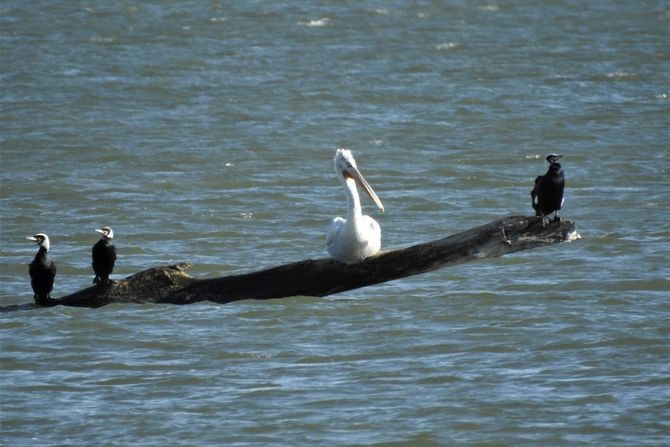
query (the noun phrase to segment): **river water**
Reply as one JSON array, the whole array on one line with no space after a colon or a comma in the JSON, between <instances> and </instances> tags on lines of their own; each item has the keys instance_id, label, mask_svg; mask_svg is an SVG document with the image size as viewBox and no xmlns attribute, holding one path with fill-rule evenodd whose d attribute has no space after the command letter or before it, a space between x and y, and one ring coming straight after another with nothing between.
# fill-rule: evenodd
<instances>
[{"instance_id":1,"label":"river water","mask_svg":"<svg viewBox=\"0 0 670 447\"><path fill-rule=\"evenodd\" d=\"M670 4L666 1L533 1L189 2L7 1L0 6L1 169L0 286L0 445L214 446L321 445L447 446L456 445L653 446L670 445L670 181ZM567 182L563 217L576 222L583 240L468 264L324 298L300 297L219 305L111 305L100 309L34 308L27 270L37 246L24 238L39 231L49 234L58 271L53 296L66 295L91 284L90 249L101 226L112 226L119 253L114 279L160 264L190 260L193 277L213 277L246 272L303 259L325 257L325 232L332 217L346 214L343 190L333 172L332 157L337 147L351 147L361 170L386 206L382 215L364 198L364 210L380 222L386 250L436 239L512 214L532 214L529 192L548 152L562 153Z\"/></svg>"}]
</instances>

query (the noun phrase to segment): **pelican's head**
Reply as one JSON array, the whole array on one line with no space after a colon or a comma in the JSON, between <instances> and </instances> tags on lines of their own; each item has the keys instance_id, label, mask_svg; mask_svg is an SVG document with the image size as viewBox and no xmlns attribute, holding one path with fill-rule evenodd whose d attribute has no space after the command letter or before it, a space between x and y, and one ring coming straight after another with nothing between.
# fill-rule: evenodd
<instances>
[{"instance_id":1,"label":"pelican's head","mask_svg":"<svg viewBox=\"0 0 670 447\"><path fill-rule=\"evenodd\" d=\"M102 234L103 238L111 240L112 238L113 240L113 230L109 227L104 227L100 229L96 229L95 231L101 234Z\"/></svg>"},{"instance_id":2,"label":"pelican's head","mask_svg":"<svg viewBox=\"0 0 670 447\"><path fill-rule=\"evenodd\" d=\"M350 150L341 148L336 151L334 159L335 172L342 183L345 184L348 179L352 179L354 181L363 189L382 212L384 211L384 206L374 191L364 178L358 169L355 160L352 155Z\"/></svg>"},{"instance_id":3,"label":"pelican's head","mask_svg":"<svg viewBox=\"0 0 670 447\"><path fill-rule=\"evenodd\" d=\"M45 248L47 252L49 251L50 247L50 242L49 238L46 234L42 233L38 233L33 236L27 236L26 239L29 240L36 242L39 246Z\"/></svg>"},{"instance_id":4,"label":"pelican's head","mask_svg":"<svg viewBox=\"0 0 670 447\"><path fill-rule=\"evenodd\" d=\"M546 156L546 160L550 165L553 164L557 163L562 156L563 155L553 154L553 153Z\"/></svg>"}]
</instances>

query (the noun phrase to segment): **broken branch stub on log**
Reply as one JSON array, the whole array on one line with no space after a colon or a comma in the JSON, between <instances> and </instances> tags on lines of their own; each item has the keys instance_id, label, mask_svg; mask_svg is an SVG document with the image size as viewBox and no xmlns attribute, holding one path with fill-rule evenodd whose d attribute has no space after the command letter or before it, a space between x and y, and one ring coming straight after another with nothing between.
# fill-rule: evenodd
<instances>
[{"instance_id":1,"label":"broken branch stub on log","mask_svg":"<svg viewBox=\"0 0 670 447\"><path fill-rule=\"evenodd\" d=\"M192 278L183 271L191 265L186 263L149 269L115 282L107 287L94 286L43 304L94 307L98 307L111 303L158 303L187 304L202 301L225 303L246 299L268 299L295 296L324 296L431 271L449 266L481 259L496 257L523 250L579 239L574 222L564 221L550 223L544 226L540 217L508 216L445 238L400 249L381 252L359 263L347 265L329 259L305 260L251 273L204 279Z\"/></svg>"}]
</instances>

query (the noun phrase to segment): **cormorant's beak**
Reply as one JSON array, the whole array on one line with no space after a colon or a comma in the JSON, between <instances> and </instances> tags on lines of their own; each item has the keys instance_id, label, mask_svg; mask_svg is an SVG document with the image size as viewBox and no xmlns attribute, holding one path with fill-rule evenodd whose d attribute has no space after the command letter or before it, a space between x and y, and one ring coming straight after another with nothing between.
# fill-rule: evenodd
<instances>
[{"instance_id":1,"label":"cormorant's beak","mask_svg":"<svg viewBox=\"0 0 670 447\"><path fill-rule=\"evenodd\" d=\"M551 154L547 156L545 160L547 165L550 165L558 162L559 159L562 158L562 155L556 154Z\"/></svg>"},{"instance_id":2,"label":"cormorant's beak","mask_svg":"<svg viewBox=\"0 0 670 447\"><path fill-rule=\"evenodd\" d=\"M105 234L103 230L99 229L95 229L95 231L103 235L104 236Z\"/></svg>"},{"instance_id":3,"label":"cormorant's beak","mask_svg":"<svg viewBox=\"0 0 670 447\"><path fill-rule=\"evenodd\" d=\"M343 173L345 178L352 178L366 193L381 211L384 212L384 207L381 201L362 175L355 166L351 166L346 169Z\"/></svg>"},{"instance_id":4,"label":"cormorant's beak","mask_svg":"<svg viewBox=\"0 0 670 447\"><path fill-rule=\"evenodd\" d=\"M33 236L27 236L26 239L34 242L38 242L38 239Z\"/></svg>"}]
</instances>

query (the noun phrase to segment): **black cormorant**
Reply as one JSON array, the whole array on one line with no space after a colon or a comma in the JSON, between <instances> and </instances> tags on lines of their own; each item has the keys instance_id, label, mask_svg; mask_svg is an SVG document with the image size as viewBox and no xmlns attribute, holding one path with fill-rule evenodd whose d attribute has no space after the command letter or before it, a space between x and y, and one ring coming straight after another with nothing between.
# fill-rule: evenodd
<instances>
[{"instance_id":1,"label":"black cormorant","mask_svg":"<svg viewBox=\"0 0 670 447\"><path fill-rule=\"evenodd\" d=\"M560 220L557 212L562 208L564 187L565 183L563 170L558 161L563 155L552 154L548 154L546 160L549 164L546 174L536 177L535 184L533 190L531 191L532 203L536 216L542 216L543 222L548 221L550 213L555 212L554 221Z\"/></svg>"},{"instance_id":2,"label":"black cormorant","mask_svg":"<svg viewBox=\"0 0 670 447\"><path fill-rule=\"evenodd\" d=\"M50 242L48 236L43 233L39 233L32 236L28 236L27 239L36 242L40 247L34 259L29 266L29 274L31 278L31 285L34 292L34 298L37 303L43 302L50 299L50 292L52 291L57 269L55 264L50 258L48 254L50 247Z\"/></svg>"},{"instance_id":3,"label":"black cormorant","mask_svg":"<svg viewBox=\"0 0 670 447\"><path fill-rule=\"evenodd\" d=\"M95 284L107 284L110 282L109 277L113 270L116 258L116 249L111 241L113 238L113 230L109 227L104 227L101 229L96 229L95 231L102 234L101 238L92 248L92 265L95 275L93 282Z\"/></svg>"}]
</instances>

